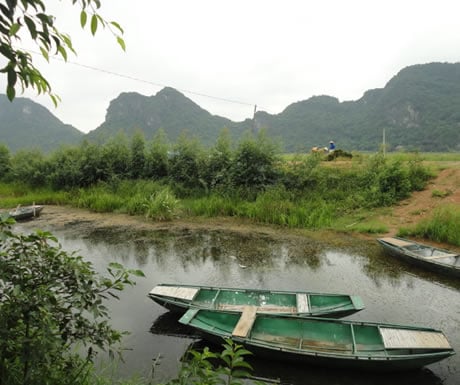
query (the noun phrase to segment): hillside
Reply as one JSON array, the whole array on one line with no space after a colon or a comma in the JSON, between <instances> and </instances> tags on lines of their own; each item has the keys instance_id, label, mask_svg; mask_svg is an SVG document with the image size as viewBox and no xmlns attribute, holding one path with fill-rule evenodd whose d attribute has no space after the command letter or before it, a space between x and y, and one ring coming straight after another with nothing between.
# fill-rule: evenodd
<instances>
[{"instance_id":1,"label":"hillside","mask_svg":"<svg viewBox=\"0 0 460 385\"><path fill-rule=\"evenodd\" d=\"M188 136L196 138L207 146L213 145L224 127L228 128L231 137L235 142L248 130L266 129L268 135L281 143L286 152L308 151L315 146L326 146L330 140L334 140L340 149L348 150L375 151L380 148L384 131L388 150L451 151L460 151L460 63L432 63L406 67L393 77L382 89L367 90L359 100L341 102L335 97L323 95L316 96L289 105L281 113L273 115L260 111L255 114L255 121L248 119L242 122L235 122L220 116L213 115L173 88L165 88L155 95L146 96L136 93L123 93L110 102L104 122L85 136L73 127L62 123L43 107L27 99L19 98L10 104L3 95L0 99L0 142L6 143L13 151L21 147L37 146L47 151L63 143L76 143L84 137L89 140L101 143L121 132L126 133L128 137L138 130L143 131L146 139L150 139L160 128L165 131L170 141L175 142L181 133L186 132Z\"/></svg>"},{"instance_id":2,"label":"hillside","mask_svg":"<svg viewBox=\"0 0 460 385\"><path fill-rule=\"evenodd\" d=\"M170 88L165 88L154 96L146 97L139 94L122 94L110 103L105 122L89 134L88 138L100 141L114 135L121 130L130 135L137 129L142 129L149 139L160 127L165 130L170 140L175 141L182 131L186 130L188 134L197 138L206 145L212 145L223 127L229 128L233 139L239 138L244 131L265 128L269 135L282 143L286 151L307 151L314 146L324 146L333 139L340 148L350 151L355 150L375 151L380 148L384 130L388 150L460 151L460 110L460 64L432 63L404 68L381 89L368 90L359 100L342 102L331 96L316 96L289 105L280 114L272 115L262 111L256 112L255 123L251 120L236 123L221 117L211 115L182 94Z\"/></svg>"},{"instance_id":3,"label":"hillside","mask_svg":"<svg viewBox=\"0 0 460 385\"><path fill-rule=\"evenodd\" d=\"M159 129L163 129L171 141L175 141L182 132L186 131L188 135L198 138L204 145L209 146L214 144L221 131L225 127L232 129L232 135L235 140L241 133L241 127L230 120L219 116L212 115L179 92L171 88L166 87L155 95L148 97L135 93L123 93L110 102L104 123L86 135L88 139L102 143L119 132L125 133L128 137L138 130L142 130L147 139L151 139Z\"/></svg>"},{"instance_id":4,"label":"hillside","mask_svg":"<svg viewBox=\"0 0 460 385\"><path fill-rule=\"evenodd\" d=\"M76 144L83 138L84 134L71 125L64 124L47 109L41 105L26 98L16 98L12 103L7 99L5 95L0 95L0 143L7 145L12 152L16 151L23 148L36 148L46 152L53 150L63 144Z\"/></svg>"}]
</instances>

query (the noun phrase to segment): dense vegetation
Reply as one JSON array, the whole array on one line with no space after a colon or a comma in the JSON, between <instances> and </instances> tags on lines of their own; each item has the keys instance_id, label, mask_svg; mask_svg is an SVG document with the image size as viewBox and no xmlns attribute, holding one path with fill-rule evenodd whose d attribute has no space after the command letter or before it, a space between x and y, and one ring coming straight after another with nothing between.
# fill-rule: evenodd
<instances>
[{"instance_id":1,"label":"dense vegetation","mask_svg":"<svg viewBox=\"0 0 460 385\"><path fill-rule=\"evenodd\" d=\"M380 152L370 157L357 154L342 167L340 161L325 162L325 154L302 155L286 158L280 156L277 146L262 133L255 137L249 134L234 145L225 129L212 148L204 149L197 140L190 140L183 136L174 144L167 143L165 134L160 131L153 140L147 142L139 131L130 141L121 134L101 147L85 141L81 146L62 148L47 156L35 151L21 151L11 156L5 147L0 147L0 167L2 180L9 183L2 192L4 204L12 206L32 200L42 203L64 202L98 211L113 211L145 216L159 220L171 219L178 216L231 216L251 219L256 222L303 228L320 228L344 225L341 220L352 213L392 204L409 196L411 191L422 189L430 175L416 155L404 161L396 157L386 158ZM21 196L22 191L31 191L24 184L34 188L33 195Z\"/></svg>"},{"instance_id":2,"label":"dense vegetation","mask_svg":"<svg viewBox=\"0 0 460 385\"><path fill-rule=\"evenodd\" d=\"M381 89L367 90L359 100L340 102L336 98L328 96L316 96L289 105L281 113L272 115L259 110L253 119L237 122L218 116L214 116L174 89L166 88L151 96L145 96L135 93L122 93L109 104L105 120L101 125L83 137L91 142L104 143L123 131L130 139L138 129L150 140L160 129L164 130L169 140L176 142L185 129L208 148L213 146L222 128L227 127L232 141L239 141L246 130L266 129L268 137L279 138L287 152L308 152L314 146L324 147L330 140L336 141L339 148L349 151L378 151L385 130L385 140L389 150L428 151L460 151L460 115L457 108L460 101L460 63L432 63L404 68ZM49 113L49 127L59 126L62 130L46 136L36 135L47 128L46 119L27 119L24 110L2 105L0 112L1 122L0 141L8 145L12 151L22 148L56 149L56 144L49 142L53 137L57 143L72 144L78 135L70 131L77 130L59 122ZM35 103L28 101L29 109ZM35 104L34 112L39 107Z\"/></svg>"}]
</instances>

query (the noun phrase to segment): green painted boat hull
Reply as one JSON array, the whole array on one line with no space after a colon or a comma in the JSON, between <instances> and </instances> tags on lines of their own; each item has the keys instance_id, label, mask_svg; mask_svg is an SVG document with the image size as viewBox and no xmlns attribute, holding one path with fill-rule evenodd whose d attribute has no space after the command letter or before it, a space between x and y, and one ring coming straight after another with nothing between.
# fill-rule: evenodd
<instances>
[{"instance_id":1,"label":"green painted boat hull","mask_svg":"<svg viewBox=\"0 0 460 385\"><path fill-rule=\"evenodd\" d=\"M241 312L244 306L257 306L260 313L292 314L301 316L342 317L358 312L364 308L363 302L360 297L344 294L332 294L324 293L284 291L255 289L213 287L190 285L182 285L162 284L154 287L148 295L151 299L169 310L183 313L190 308L195 308Z\"/></svg>"},{"instance_id":2,"label":"green painted boat hull","mask_svg":"<svg viewBox=\"0 0 460 385\"><path fill-rule=\"evenodd\" d=\"M395 325L347 321L323 318L262 314L255 314L244 320L246 310L241 314L199 309L189 309L178 322L196 328L210 341L221 344L223 338L230 338L243 345L255 355L274 359L362 370L390 371L416 369L451 356L455 353L442 332L434 329ZM249 321L249 325L245 325L243 321Z\"/></svg>"}]
</instances>

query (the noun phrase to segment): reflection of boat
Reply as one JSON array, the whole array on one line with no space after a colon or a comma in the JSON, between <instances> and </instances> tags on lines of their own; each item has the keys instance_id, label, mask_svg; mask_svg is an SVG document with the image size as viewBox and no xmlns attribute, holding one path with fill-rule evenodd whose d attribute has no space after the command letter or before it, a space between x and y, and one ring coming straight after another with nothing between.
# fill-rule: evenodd
<instances>
[{"instance_id":1,"label":"reflection of boat","mask_svg":"<svg viewBox=\"0 0 460 385\"><path fill-rule=\"evenodd\" d=\"M452 253L446 250L404 239L396 237L380 238L378 241L387 252L391 255L402 259L406 261L434 271L444 273L451 276L460 277L460 254Z\"/></svg>"},{"instance_id":2,"label":"reflection of boat","mask_svg":"<svg viewBox=\"0 0 460 385\"><path fill-rule=\"evenodd\" d=\"M196 329L190 327L182 324L178 322L180 314L173 312L166 312L157 317L150 328L150 333L158 335L164 335L173 337L192 338L199 338L200 336Z\"/></svg>"},{"instance_id":3,"label":"reflection of boat","mask_svg":"<svg viewBox=\"0 0 460 385\"><path fill-rule=\"evenodd\" d=\"M265 313L294 314L304 316L326 316L337 317L352 314L364 308L361 297L342 294L332 294L254 289L210 287L203 286L185 285L160 284L152 289L149 294L150 298L164 307L173 311L184 312L191 307L240 312L247 305L256 306L258 312Z\"/></svg>"},{"instance_id":4,"label":"reflection of boat","mask_svg":"<svg viewBox=\"0 0 460 385\"><path fill-rule=\"evenodd\" d=\"M38 217L43 209L43 205L34 205L36 204L29 206L18 206L16 209L9 211L9 216L14 218L16 220L20 220L27 219L35 217Z\"/></svg>"},{"instance_id":5,"label":"reflection of boat","mask_svg":"<svg viewBox=\"0 0 460 385\"><path fill-rule=\"evenodd\" d=\"M202 332L205 337L214 342L220 343L223 338L231 338L237 343L242 344L257 356L266 356L277 359L310 363L314 364L355 369L386 371L415 369L451 356L455 353L443 333L435 329L396 325L341 320L313 317L303 317L269 314L258 314L254 306L247 306L241 314L201 309L190 309L180 318L179 322L193 327Z\"/></svg>"}]
</instances>

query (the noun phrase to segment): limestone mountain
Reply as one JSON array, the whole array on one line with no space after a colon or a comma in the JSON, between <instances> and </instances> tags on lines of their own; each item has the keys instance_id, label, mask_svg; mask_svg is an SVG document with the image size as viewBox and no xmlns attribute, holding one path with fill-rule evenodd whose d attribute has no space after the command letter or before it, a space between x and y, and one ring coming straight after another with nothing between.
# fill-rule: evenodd
<instances>
[{"instance_id":1,"label":"limestone mountain","mask_svg":"<svg viewBox=\"0 0 460 385\"><path fill-rule=\"evenodd\" d=\"M235 139L241 132L241 127L237 124L226 118L210 114L184 95L172 88L166 87L155 95L148 97L134 92L121 94L115 99L111 101L107 111L105 121L96 129L87 134L87 139L99 142L103 142L120 132L124 133L129 137L138 130L142 131L147 139L151 139L159 129L163 129L171 141L175 142L182 132L186 132L189 136L197 138L205 145L212 146L224 127L231 128Z\"/></svg>"},{"instance_id":2,"label":"limestone mountain","mask_svg":"<svg viewBox=\"0 0 460 385\"><path fill-rule=\"evenodd\" d=\"M406 67L388 82L384 88L367 91L359 100L339 103L338 99L328 96L316 96L304 101L291 104L281 114L273 115L259 112L256 116L258 127L266 127L270 136L282 136L286 148L292 151L319 145L324 147L330 139L336 141L339 147L349 150L377 150L382 142L383 132L385 131L386 144L392 150L400 148L425 151L460 151L460 63L453 64L445 63L432 63Z\"/></svg>"},{"instance_id":3,"label":"limestone mountain","mask_svg":"<svg viewBox=\"0 0 460 385\"><path fill-rule=\"evenodd\" d=\"M213 115L179 92L171 88L165 88L153 96L144 96L135 92L121 94L110 102L104 122L86 136L71 126L65 125L43 107L27 99L18 98L11 104L3 95L0 99L0 142L6 143L12 150L22 147L40 146L49 150L63 143L75 143L83 138L102 143L122 131L129 137L139 129L149 140L159 129L163 129L171 142L175 142L182 132L201 141L206 146L213 145L224 127L228 128L232 139L237 140L248 130L266 129L269 136L280 140L285 150L307 152L314 146L326 146L330 140L334 140L339 148L347 151L360 150L376 151L380 148L384 131L388 150L404 149L426 151L460 151L460 63L432 63L405 67L382 88L366 91L359 100L341 102L333 96L316 96L289 105L280 114L272 114L262 111L256 113L255 120L247 119L242 122L234 122L224 117Z\"/></svg>"},{"instance_id":4,"label":"limestone mountain","mask_svg":"<svg viewBox=\"0 0 460 385\"><path fill-rule=\"evenodd\" d=\"M20 149L26 149L35 148L47 152L51 151L63 144L76 144L83 138L84 134L71 125L64 124L47 109L41 105L27 98L16 97L12 103L4 95L0 95L0 143L7 145L10 150L14 152Z\"/></svg>"}]
</instances>

